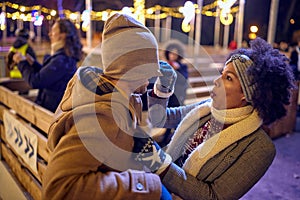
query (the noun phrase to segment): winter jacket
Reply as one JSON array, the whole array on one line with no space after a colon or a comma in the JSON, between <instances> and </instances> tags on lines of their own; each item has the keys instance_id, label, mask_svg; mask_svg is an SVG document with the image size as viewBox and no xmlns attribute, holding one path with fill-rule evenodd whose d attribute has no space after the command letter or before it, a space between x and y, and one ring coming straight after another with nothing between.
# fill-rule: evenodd
<instances>
[{"instance_id":1,"label":"winter jacket","mask_svg":"<svg viewBox=\"0 0 300 200\"><path fill-rule=\"evenodd\" d=\"M259 117L254 112L250 117L234 124L215 135L197 147L189 156L181 169L177 165L172 164L162 181L162 182L170 191L184 199L226 199L231 200L240 198L263 176L271 164L275 156L276 151L271 139L258 124ZM211 118L210 105L210 101L206 101L197 106L194 104L190 106L184 106L176 108L168 108L166 114L162 114L163 108L150 107L150 116L153 115L151 121L154 126L159 127L165 126L169 128L178 126L170 143L166 151L171 156L174 161L182 155L186 144L195 131ZM154 104L150 99L150 106ZM196 107L191 111L191 106Z\"/></svg>"},{"instance_id":2,"label":"winter jacket","mask_svg":"<svg viewBox=\"0 0 300 200\"><path fill-rule=\"evenodd\" d=\"M36 103L49 110L55 112L56 109L62 98L67 85L67 84L77 70L77 61L73 58L66 55L63 49L60 49L54 54L45 59L42 65L35 61L32 66L26 61L21 61L18 65L19 70L20 70L25 81L27 81L31 87L35 89L39 89L38 95L36 101Z\"/></svg>"},{"instance_id":3,"label":"winter jacket","mask_svg":"<svg viewBox=\"0 0 300 200\"><path fill-rule=\"evenodd\" d=\"M43 199L123 199L159 199L161 192L161 181L157 175L135 170L142 168L139 164L132 161L132 157L133 139L132 134L137 131L142 131L136 126L135 113L135 109L129 106L129 100L123 96L121 91L115 90L113 85L109 84L99 85L99 81L103 80L98 75L102 70L92 67L80 67L68 85L66 91L57 111L55 119L49 130L48 145L51 154L43 180ZM108 89L112 91L108 92L103 91Z\"/></svg>"}]
</instances>

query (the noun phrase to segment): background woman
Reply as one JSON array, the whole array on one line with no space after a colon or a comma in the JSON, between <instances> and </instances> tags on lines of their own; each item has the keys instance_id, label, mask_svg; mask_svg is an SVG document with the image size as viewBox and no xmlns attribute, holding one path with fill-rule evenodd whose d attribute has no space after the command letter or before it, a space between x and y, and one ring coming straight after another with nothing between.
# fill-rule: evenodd
<instances>
[{"instance_id":1,"label":"background woman","mask_svg":"<svg viewBox=\"0 0 300 200\"><path fill-rule=\"evenodd\" d=\"M53 112L55 111L62 98L68 82L71 78L77 69L77 62L81 59L82 53L82 46L79 34L77 29L73 23L67 19L57 19L49 33L51 44L51 55L45 58L43 64L40 64L29 55L24 56L17 52L12 59L18 64L18 67L21 72L23 77L29 84L33 88L40 89L36 101L36 103Z\"/></svg>"}]
</instances>

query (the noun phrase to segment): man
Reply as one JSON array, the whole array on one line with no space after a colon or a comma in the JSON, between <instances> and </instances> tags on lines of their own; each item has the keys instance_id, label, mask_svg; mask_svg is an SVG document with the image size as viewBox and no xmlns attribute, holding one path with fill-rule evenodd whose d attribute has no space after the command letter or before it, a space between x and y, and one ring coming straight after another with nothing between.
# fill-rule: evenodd
<instances>
[{"instance_id":1,"label":"man","mask_svg":"<svg viewBox=\"0 0 300 200\"><path fill-rule=\"evenodd\" d=\"M125 15L115 14L106 21L103 32L102 54L103 70L93 67L80 67L70 82L57 111L55 120L49 130L48 146L51 152L46 172L43 177L43 199L163 199L169 196L162 185L159 176L144 172L141 164L132 159L132 151L137 135L147 135L139 125L141 121L141 105L140 94L145 92L149 78L159 76L153 94L166 98L173 93L176 74L168 64L164 63L159 64L157 43L152 33L143 25L131 17ZM170 162L169 158L164 157L159 164L159 168L163 169Z\"/></svg>"}]
</instances>

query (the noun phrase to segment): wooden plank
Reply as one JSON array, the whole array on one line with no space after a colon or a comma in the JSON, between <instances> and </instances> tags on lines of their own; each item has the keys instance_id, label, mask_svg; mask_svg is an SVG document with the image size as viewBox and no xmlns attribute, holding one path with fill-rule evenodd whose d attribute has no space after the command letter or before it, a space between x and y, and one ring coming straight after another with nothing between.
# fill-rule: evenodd
<instances>
[{"instance_id":1,"label":"wooden plank","mask_svg":"<svg viewBox=\"0 0 300 200\"><path fill-rule=\"evenodd\" d=\"M47 167L47 164L43 161L39 160L37 164L38 165L38 169L39 175L43 181L43 177Z\"/></svg>"},{"instance_id":2,"label":"wooden plank","mask_svg":"<svg viewBox=\"0 0 300 200\"><path fill-rule=\"evenodd\" d=\"M9 148L7 148L5 144L1 143L1 147L2 155L4 159L12 171L19 181L28 192L33 198L33 199L38 200L42 199L41 186L41 185L21 164L18 160L18 158L13 154Z\"/></svg>"},{"instance_id":3,"label":"wooden plank","mask_svg":"<svg viewBox=\"0 0 300 200\"><path fill-rule=\"evenodd\" d=\"M54 113L44 108L25 98L13 92L2 86L0 86L0 102L1 102L8 107L14 110L25 119L27 120L42 130L47 134L49 128L53 118Z\"/></svg>"},{"instance_id":4,"label":"wooden plank","mask_svg":"<svg viewBox=\"0 0 300 200\"><path fill-rule=\"evenodd\" d=\"M32 127L28 125L25 121L20 118L19 118L16 116L15 116L18 121L19 121L30 130L30 131L36 135L37 135L38 141L37 154L41 157L47 162L48 160L49 155L49 151L47 147L47 139L44 135L40 133ZM5 131L4 126L1 121L0 128L1 126L1 137L6 144L7 142L7 141L5 137Z\"/></svg>"},{"instance_id":5,"label":"wooden plank","mask_svg":"<svg viewBox=\"0 0 300 200\"><path fill-rule=\"evenodd\" d=\"M0 183L1 187L0 192L0 199L3 198L1 199L22 200L27 200L27 198L25 195L26 192L24 188L22 188L20 184L14 175L11 174L6 163L4 161L0 161Z\"/></svg>"},{"instance_id":6,"label":"wooden plank","mask_svg":"<svg viewBox=\"0 0 300 200\"><path fill-rule=\"evenodd\" d=\"M44 163L47 163L49 155L49 152L47 146L47 138L41 134L31 127L26 124L25 123L22 119L19 119L19 121L25 125L31 132L38 136L38 142L37 153L43 160L40 159L39 163L40 162L45 164L43 165L47 165ZM30 170L36 177L40 182L42 178L43 173L44 175L44 168L39 168L39 164L37 167L37 172ZM2 140L7 144L8 144L5 136L6 135L4 131L4 125L2 124L0 124L1 136ZM19 159L21 163L29 169L31 168L26 164L22 162L22 158L20 157ZM12 151L17 155L17 151L16 153L12 147ZM39 170L43 170L43 171L39 171Z\"/></svg>"},{"instance_id":7,"label":"wooden plank","mask_svg":"<svg viewBox=\"0 0 300 200\"><path fill-rule=\"evenodd\" d=\"M3 122L3 116L4 110L8 110L6 109L8 108L0 104L0 121Z\"/></svg>"},{"instance_id":8,"label":"wooden plank","mask_svg":"<svg viewBox=\"0 0 300 200\"><path fill-rule=\"evenodd\" d=\"M48 134L48 131L51 124L53 120L54 113L36 104L34 106L34 114L35 118L34 122L31 122L35 125L43 131L44 131L45 134Z\"/></svg>"},{"instance_id":9,"label":"wooden plank","mask_svg":"<svg viewBox=\"0 0 300 200\"><path fill-rule=\"evenodd\" d=\"M34 105L35 103L28 100L17 94L2 86L0 86L0 101L8 107L14 110L20 115L29 121L33 123L35 121L34 110ZM3 94L5 95L3 98Z\"/></svg>"}]
</instances>

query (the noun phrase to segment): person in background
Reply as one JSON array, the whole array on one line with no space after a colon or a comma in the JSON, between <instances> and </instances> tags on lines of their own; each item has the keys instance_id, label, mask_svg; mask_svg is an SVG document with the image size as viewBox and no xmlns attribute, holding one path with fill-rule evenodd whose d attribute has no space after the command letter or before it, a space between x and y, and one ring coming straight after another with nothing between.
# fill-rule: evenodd
<instances>
[{"instance_id":1,"label":"person in background","mask_svg":"<svg viewBox=\"0 0 300 200\"><path fill-rule=\"evenodd\" d=\"M182 62L182 61L184 54L184 49L183 44L182 44L178 41L170 41L167 46L164 54L167 62L174 68L177 74L177 80L176 80L174 93L169 99L168 106L171 107L176 107L182 105L184 105L184 101L186 97L186 92L188 85L187 81L188 77L188 68L186 64Z\"/></svg>"},{"instance_id":2,"label":"person in background","mask_svg":"<svg viewBox=\"0 0 300 200\"><path fill-rule=\"evenodd\" d=\"M211 92L211 98L203 102L190 111L192 105L173 108L162 109L164 99L158 98L153 95L149 100L149 117L153 126L171 128L178 125L173 137L166 149L166 153L149 137L135 143L134 150L144 149L144 152L159 152L162 157L170 155L174 162L160 171L150 170L160 175L162 182L168 190L183 199L239 199L256 184L268 169L272 162L276 152L273 142L263 129L263 125L267 125L285 116L287 112L286 107L290 102L291 90L294 86L294 78L286 56L282 54L261 38L250 41L250 49L237 49L230 54L221 75L214 82L214 86ZM132 155L146 167L151 169L152 161L145 153L138 156Z\"/></svg>"},{"instance_id":3,"label":"person in background","mask_svg":"<svg viewBox=\"0 0 300 200\"><path fill-rule=\"evenodd\" d=\"M16 35L16 39L13 43L11 48L10 48L7 56L6 65L9 71L9 77L12 78L22 78L22 75L18 68L16 64L13 60L13 56L14 56L16 52L18 52L24 56L27 54L29 54L32 58L36 59L36 55L33 49L30 44L29 39L30 39L30 35L27 29L17 29L15 35Z\"/></svg>"},{"instance_id":4,"label":"person in background","mask_svg":"<svg viewBox=\"0 0 300 200\"><path fill-rule=\"evenodd\" d=\"M175 89L173 94L169 99L168 103L168 107L176 107L184 105L184 102L186 98L186 91L188 87L188 65L182 62L185 53L184 52L184 48L183 44L179 41L175 40L170 40L167 44L165 48L164 55L166 59L166 60L173 68L176 71L177 75L177 79L175 85ZM167 129L160 140L159 145L164 146L169 142L173 134L175 129L171 129Z\"/></svg>"},{"instance_id":5,"label":"person in background","mask_svg":"<svg viewBox=\"0 0 300 200\"><path fill-rule=\"evenodd\" d=\"M21 72L24 79L33 88L39 89L38 95L35 102L40 105L53 112L55 112L56 109L61 100L67 85L67 84L77 70L77 63L82 57L82 46L79 33L74 24L69 19L57 19L51 29L49 33L51 44L51 56L45 56L43 64L38 63L35 59L28 54L24 55L20 53L16 53L13 57L14 62L18 64L18 67Z\"/></svg>"},{"instance_id":6,"label":"person in background","mask_svg":"<svg viewBox=\"0 0 300 200\"><path fill-rule=\"evenodd\" d=\"M296 43L292 45L293 47L293 49L290 55L290 61L289 63L292 68L293 69L296 80L299 80L300 78L299 73L300 75L300 38Z\"/></svg>"},{"instance_id":7,"label":"person in background","mask_svg":"<svg viewBox=\"0 0 300 200\"><path fill-rule=\"evenodd\" d=\"M172 95L174 89L168 91L169 85L174 85L176 78L176 73L167 63L159 62L158 57L158 45L154 36L148 28L129 15L115 13L104 23L103 38L101 49L103 69L89 66L79 68L69 83L62 100L56 112L54 123L49 127L48 144L50 155L47 167L43 177L42 195L44 200L51 199L162 199L171 199L170 195L161 183L159 176L151 173L146 173L140 164L132 159L131 154L135 140L139 140L138 136L148 135L140 124L142 120L142 108L140 95L145 92L149 83L148 79L159 76L152 91L159 96L167 92L168 96Z\"/></svg>"},{"instance_id":8,"label":"person in background","mask_svg":"<svg viewBox=\"0 0 300 200\"><path fill-rule=\"evenodd\" d=\"M237 49L237 42L234 40L232 40L229 44L229 48L228 46L229 50L233 50Z\"/></svg>"}]
</instances>

